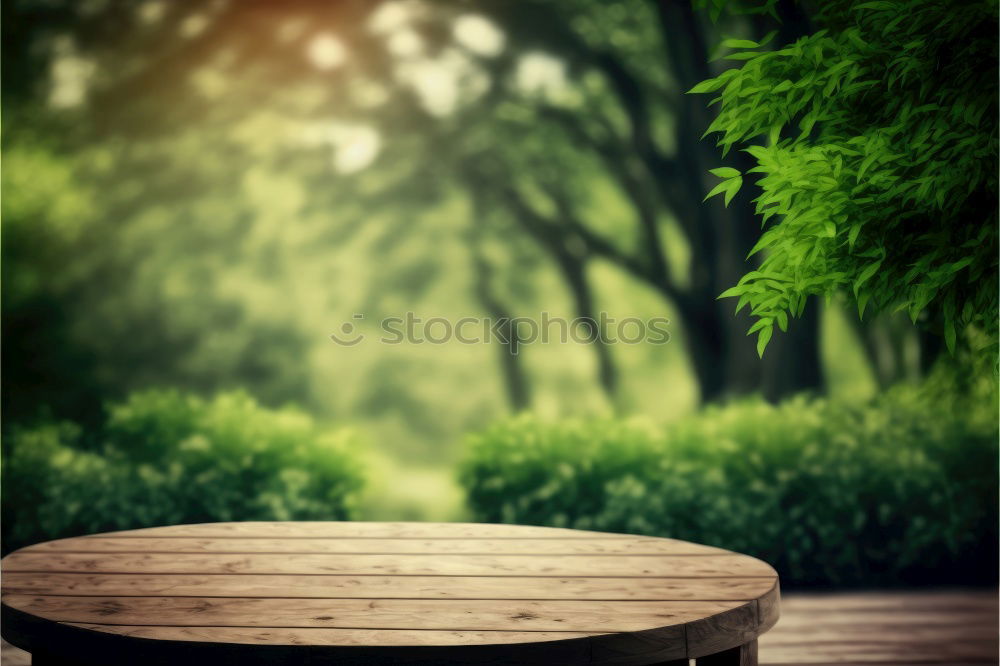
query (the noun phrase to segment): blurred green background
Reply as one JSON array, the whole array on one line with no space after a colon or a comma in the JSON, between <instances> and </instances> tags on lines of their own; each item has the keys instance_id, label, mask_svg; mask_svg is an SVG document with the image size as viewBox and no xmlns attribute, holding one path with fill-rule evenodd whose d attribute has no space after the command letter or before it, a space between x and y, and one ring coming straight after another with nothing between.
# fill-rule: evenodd
<instances>
[{"instance_id":1,"label":"blurred green background","mask_svg":"<svg viewBox=\"0 0 1000 666\"><path fill-rule=\"evenodd\" d=\"M3 3L3 282L4 550L54 536L151 524L238 519L503 520L665 534L764 554L804 585L975 579L995 565L996 376L967 352L948 355L936 334L900 315L857 316L853 301L816 301L758 358L747 318L716 297L756 264L745 258L761 228L746 195L701 203L722 158L704 132L707 100L682 93L732 64L709 60L720 40L777 30L786 42L810 30L808 6L782 2L783 22L763 14L711 13L679 1L664 15L652 3L455 1L11 2ZM503 344L381 344L379 321L407 313L456 321L462 317L667 317L669 344L527 343L515 355ZM818 513L816 525L754 542L746 533L763 520L781 526ZM346 322L367 338L353 347L333 342ZM701 531L670 518L681 514L705 516ZM813 576L802 562L828 558ZM839 547L866 534L856 552Z\"/></svg>"}]
</instances>

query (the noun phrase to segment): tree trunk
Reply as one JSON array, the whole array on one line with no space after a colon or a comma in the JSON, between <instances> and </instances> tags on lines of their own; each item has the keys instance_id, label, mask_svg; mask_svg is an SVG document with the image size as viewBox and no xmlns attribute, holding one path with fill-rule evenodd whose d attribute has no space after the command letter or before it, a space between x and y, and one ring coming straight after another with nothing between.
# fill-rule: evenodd
<instances>
[{"instance_id":1,"label":"tree trunk","mask_svg":"<svg viewBox=\"0 0 1000 666\"><path fill-rule=\"evenodd\" d=\"M702 23L689 2L660 0L657 5L669 63L680 91L677 112L678 150L688 163L678 176L683 179L682 186L664 181L663 188L670 192L677 215L686 219L685 228L691 242L693 274L686 307L681 308L687 330L687 340L693 366L701 384L701 397L706 403L731 395L758 391L775 401L793 392L818 388L822 382L819 349L818 319L815 307L808 308L801 319L791 321L788 334L776 334L762 360L756 354L755 337L745 335L753 320L746 312L733 316L735 303L729 299L717 301L718 294L737 283L742 275L756 267L757 261L745 258L762 231L752 203L752 183L747 183L727 208L719 198L701 204L700 199L715 183L708 181L708 169L726 164L745 172L754 165L749 155L736 150L725 160L709 140L698 140L713 118L704 97L682 94L699 82L714 75L707 63L708 46Z\"/></svg>"},{"instance_id":2,"label":"tree trunk","mask_svg":"<svg viewBox=\"0 0 1000 666\"><path fill-rule=\"evenodd\" d=\"M913 327L904 313L870 315L863 321L848 312L853 327L857 335L879 387L883 390L900 381L917 379L922 373L926 359L926 352L935 353L933 347L925 349L923 345L925 341L919 330ZM927 340L926 343L933 345L934 340ZM937 353L941 352L938 346Z\"/></svg>"},{"instance_id":3,"label":"tree trunk","mask_svg":"<svg viewBox=\"0 0 1000 666\"><path fill-rule=\"evenodd\" d=\"M612 405L618 408L618 372L605 336L605 332L601 330L597 319L592 291L586 276L585 265L568 257L560 257L559 263L562 268L565 279L573 297L577 317L583 321L589 330L589 343L592 347L597 361L599 383Z\"/></svg>"},{"instance_id":4,"label":"tree trunk","mask_svg":"<svg viewBox=\"0 0 1000 666\"><path fill-rule=\"evenodd\" d=\"M922 375L927 376L933 368L936 362L941 356L945 348L944 342L942 337L924 328L918 329L920 356L920 370Z\"/></svg>"},{"instance_id":5,"label":"tree trunk","mask_svg":"<svg viewBox=\"0 0 1000 666\"><path fill-rule=\"evenodd\" d=\"M493 283L493 269L482 252L481 243L481 230L476 226L478 222L474 221L469 237L471 247L474 276L474 292L482 307L491 318L499 323L500 332L508 342L496 341L497 354L508 403L512 411L517 412L531 408L531 394L529 381L521 357L518 353L517 329L512 323L512 314L496 293ZM473 204L478 207L478 201Z\"/></svg>"},{"instance_id":6,"label":"tree trunk","mask_svg":"<svg viewBox=\"0 0 1000 666\"><path fill-rule=\"evenodd\" d=\"M519 412L530 408L531 402L530 386L519 355L517 351L515 337L517 332L511 324L511 318L501 311L495 310L489 314L504 323L499 327L504 335L510 342L506 344L497 341L498 358L504 380L508 402L512 411Z\"/></svg>"},{"instance_id":7,"label":"tree trunk","mask_svg":"<svg viewBox=\"0 0 1000 666\"><path fill-rule=\"evenodd\" d=\"M795 393L818 390L825 383L819 349L819 303L817 298L810 297L801 318L789 322L789 330L784 333L776 333L768 346L763 359L762 393L768 401L776 402L782 398Z\"/></svg>"}]
</instances>

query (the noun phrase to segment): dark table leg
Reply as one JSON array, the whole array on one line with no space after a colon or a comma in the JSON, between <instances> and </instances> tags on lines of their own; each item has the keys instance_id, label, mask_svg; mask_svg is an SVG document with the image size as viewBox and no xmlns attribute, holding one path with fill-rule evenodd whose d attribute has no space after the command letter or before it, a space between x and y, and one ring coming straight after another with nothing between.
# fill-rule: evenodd
<instances>
[{"instance_id":1,"label":"dark table leg","mask_svg":"<svg viewBox=\"0 0 1000 666\"><path fill-rule=\"evenodd\" d=\"M757 641L755 640L741 646L716 654L698 658L696 661L697 666L758 666L758 656Z\"/></svg>"}]
</instances>

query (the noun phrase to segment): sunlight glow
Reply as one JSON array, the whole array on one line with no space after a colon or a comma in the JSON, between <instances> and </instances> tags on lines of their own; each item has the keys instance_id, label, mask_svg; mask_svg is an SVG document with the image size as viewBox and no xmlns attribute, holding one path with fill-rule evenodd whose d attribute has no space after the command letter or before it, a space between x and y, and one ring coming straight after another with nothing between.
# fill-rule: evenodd
<instances>
[{"instance_id":1,"label":"sunlight glow","mask_svg":"<svg viewBox=\"0 0 1000 666\"><path fill-rule=\"evenodd\" d=\"M167 3L160 0L151 0L141 4L138 9L138 17L141 23L148 25L152 25L157 23L162 19L166 12L167 7Z\"/></svg>"},{"instance_id":2,"label":"sunlight glow","mask_svg":"<svg viewBox=\"0 0 1000 666\"><path fill-rule=\"evenodd\" d=\"M195 37L202 33L207 28L209 21L205 15L201 14L193 14L182 21L179 31L182 37L189 38Z\"/></svg>"},{"instance_id":3,"label":"sunlight glow","mask_svg":"<svg viewBox=\"0 0 1000 666\"><path fill-rule=\"evenodd\" d=\"M358 77L349 82L349 96L360 108L370 109L379 107L388 101L390 94L386 87L377 82Z\"/></svg>"},{"instance_id":4,"label":"sunlight glow","mask_svg":"<svg viewBox=\"0 0 1000 666\"><path fill-rule=\"evenodd\" d=\"M377 10L372 13L368 23L369 29L376 34L387 34L405 28L421 9L419 3L409 0L398 0L390 2L384 2Z\"/></svg>"},{"instance_id":5,"label":"sunlight glow","mask_svg":"<svg viewBox=\"0 0 1000 666\"><path fill-rule=\"evenodd\" d=\"M401 76L412 86L425 110L432 115L441 116L450 114L455 108L458 98L458 89L457 72L443 63L431 60L422 60L400 68Z\"/></svg>"},{"instance_id":6,"label":"sunlight glow","mask_svg":"<svg viewBox=\"0 0 1000 666\"><path fill-rule=\"evenodd\" d=\"M447 49L438 57L433 59L427 58L400 63L396 70L397 78L413 89L425 111L434 116L446 116L452 113L460 102L466 102L476 98L482 94L488 84L488 79L481 69L467 55L455 49Z\"/></svg>"},{"instance_id":7,"label":"sunlight glow","mask_svg":"<svg viewBox=\"0 0 1000 666\"><path fill-rule=\"evenodd\" d=\"M346 58L346 51L341 41L329 33L322 33L310 40L307 49L307 55L311 63L316 67L322 70L327 70L335 68L342 64Z\"/></svg>"},{"instance_id":8,"label":"sunlight glow","mask_svg":"<svg viewBox=\"0 0 1000 666\"><path fill-rule=\"evenodd\" d=\"M334 149L333 164L336 171L342 174L348 174L360 171L368 167L376 159L381 147L381 138L378 132L371 127L362 125L346 125L336 124L331 128L329 136Z\"/></svg>"},{"instance_id":9,"label":"sunlight glow","mask_svg":"<svg viewBox=\"0 0 1000 666\"><path fill-rule=\"evenodd\" d=\"M404 28L393 31L387 40L387 47L390 53L395 56L405 58L417 56L423 52L423 41L419 35L411 28Z\"/></svg>"},{"instance_id":10,"label":"sunlight glow","mask_svg":"<svg viewBox=\"0 0 1000 666\"><path fill-rule=\"evenodd\" d=\"M467 14L456 19L453 26L453 36L460 45L472 52L484 56L497 56L504 48L505 36L494 24L482 16L471 14Z\"/></svg>"},{"instance_id":11,"label":"sunlight glow","mask_svg":"<svg viewBox=\"0 0 1000 666\"><path fill-rule=\"evenodd\" d=\"M77 107L85 101L90 80L95 73L96 65L93 61L79 56L73 42L67 38L57 38L53 46L54 56L50 66L50 87L48 101L50 106L63 109Z\"/></svg>"},{"instance_id":12,"label":"sunlight glow","mask_svg":"<svg viewBox=\"0 0 1000 666\"><path fill-rule=\"evenodd\" d=\"M193 71L189 77L189 82L200 95L208 99L216 99L222 96L229 87L230 81L222 72L215 68L205 67Z\"/></svg>"},{"instance_id":13,"label":"sunlight glow","mask_svg":"<svg viewBox=\"0 0 1000 666\"><path fill-rule=\"evenodd\" d=\"M542 52L535 52L523 56L518 63L515 78L517 87L526 94L550 97L561 92L567 88L565 65L563 61Z\"/></svg>"}]
</instances>

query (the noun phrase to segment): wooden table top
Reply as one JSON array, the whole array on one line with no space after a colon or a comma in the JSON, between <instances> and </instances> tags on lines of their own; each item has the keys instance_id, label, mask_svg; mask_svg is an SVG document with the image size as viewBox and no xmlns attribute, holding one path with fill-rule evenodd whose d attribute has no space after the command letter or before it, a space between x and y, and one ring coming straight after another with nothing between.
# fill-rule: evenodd
<instances>
[{"instance_id":1,"label":"wooden table top","mask_svg":"<svg viewBox=\"0 0 1000 666\"><path fill-rule=\"evenodd\" d=\"M276 663L283 660L304 663L591 663L648 664L713 654L751 641L775 624L778 616L778 578L771 566L751 557L678 540L527 526L470 524L326 522L247 522L188 525L101 534L42 543L15 552L2 559L2 632L6 639L24 649L73 656L101 654L101 663Z\"/></svg>"}]
</instances>

